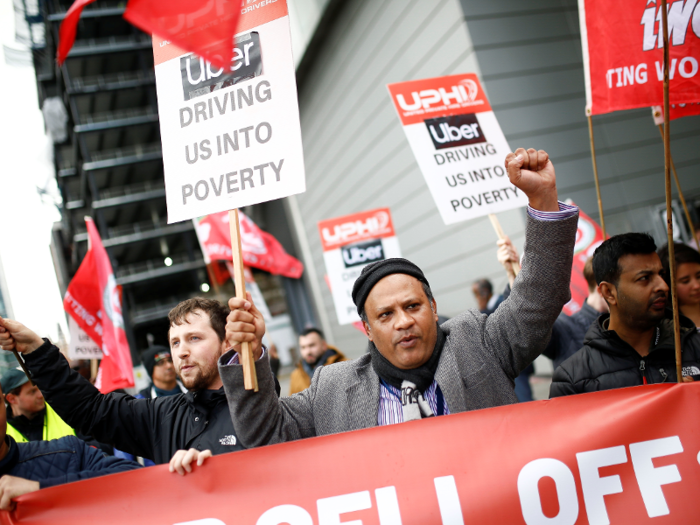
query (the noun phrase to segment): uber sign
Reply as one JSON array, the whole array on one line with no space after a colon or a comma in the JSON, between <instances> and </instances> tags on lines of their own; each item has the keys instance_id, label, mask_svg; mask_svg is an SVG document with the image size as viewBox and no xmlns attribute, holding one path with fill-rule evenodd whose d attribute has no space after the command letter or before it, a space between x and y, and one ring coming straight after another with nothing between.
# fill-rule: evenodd
<instances>
[{"instance_id":1,"label":"uber sign","mask_svg":"<svg viewBox=\"0 0 700 525\"><path fill-rule=\"evenodd\" d=\"M381 239L375 239L370 241L344 246L341 249L343 261L346 268L367 264L384 259L383 247Z\"/></svg>"},{"instance_id":2,"label":"uber sign","mask_svg":"<svg viewBox=\"0 0 700 525\"><path fill-rule=\"evenodd\" d=\"M259 32L252 32L236 38L231 64L228 72L224 72L224 68L218 68L202 58L192 54L180 58L180 67L184 96L184 100L189 100L258 76L262 74L262 62Z\"/></svg>"},{"instance_id":3,"label":"uber sign","mask_svg":"<svg viewBox=\"0 0 700 525\"><path fill-rule=\"evenodd\" d=\"M486 142L486 138L483 133L476 115L472 113L431 119L424 121L436 149L441 149L477 143L481 143Z\"/></svg>"}]
</instances>

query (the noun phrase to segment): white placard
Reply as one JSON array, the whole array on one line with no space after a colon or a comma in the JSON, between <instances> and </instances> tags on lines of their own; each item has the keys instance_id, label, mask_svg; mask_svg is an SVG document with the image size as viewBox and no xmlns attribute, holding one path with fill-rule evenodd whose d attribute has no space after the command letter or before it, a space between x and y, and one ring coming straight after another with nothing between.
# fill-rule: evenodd
<instances>
[{"instance_id":1,"label":"white placard","mask_svg":"<svg viewBox=\"0 0 700 525\"><path fill-rule=\"evenodd\" d=\"M292 58L289 22L285 0L262 5L255 13L241 14L230 73L189 54L154 36L154 54L168 215L170 223L281 198L306 191L294 63Z\"/></svg>"},{"instance_id":2,"label":"white placard","mask_svg":"<svg viewBox=\"0 0 700 525\"><path fill-rule=\"evenodd\" d=\"M504 164L505 157L511 150L475 74L465 74L392 84L388 87L410 145L444 222L450 224L527 205L528 200L523 192L510 183Z\"/></svg>"},{"instance_id":3,"label":"white placard","mask_svg":"<svg viewBox=\"0 0 700 525\"><path fill-rule=\"evenodd\" d=\"M86 332L82 330L72 316L68 316L70 337L70 342L68 350L68 357L73 360L90 359L102 359L103 355L99 346L88 336Z\"/></svg>"}]
</instances>

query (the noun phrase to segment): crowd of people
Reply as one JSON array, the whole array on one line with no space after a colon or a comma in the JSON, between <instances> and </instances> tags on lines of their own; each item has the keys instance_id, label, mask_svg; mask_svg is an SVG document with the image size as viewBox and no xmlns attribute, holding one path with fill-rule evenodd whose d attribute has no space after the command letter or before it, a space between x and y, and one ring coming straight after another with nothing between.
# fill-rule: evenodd
<instances>
[{"instance_id":1,"label":"crowd of people","mask_svg":"<svg viewBox=\"0 0 700 525\"><path fill-rule=\"evenodd\" d=\"M135 397L121 392L102 393L70 366L57 347L17 321L0 318L0 348L19 351L32 379L19 370L9 370L0 379L5 404L0 409L0 509L11 509L16 496L47 486L167 462L171 472L183 475L212 455L311 437L517 403L516 384L542 352L553 360L555 368L550 395L554 397L616 388L677 381L673 347L673 320L669 313L668 251L644 233L624 233L602 242L584 270L590 293L582 309L570 317L561 313L567 303L579 209L559 202L553 165L545 151L519 149L505 158L509 179L528 196L526 235L522 259L508 239L499 240L498 258L508 273L509 283L505 293L493 300L493 286L481 280L473 286L479 305L447 320L438 317L438 304L422 268L405 259L386 259L364 266L351 294L367 336L367 351L361 358L349 360L314 327L299 335L301 361L292 374L290 397L280 397L280 386L270 364L273 354L263 343L266 322L250 297L230 299L227 306L213 300L192 297L170 311L169 347L148 348L142 359L153 383ZM700 381L700 255L695 249L677 244L676 250L683 358L683 382ZM255 359L259 392L246 390L238 353L243 343L249 343ZM112 457L102 453L111 446Z\"/></svg>"}]
</instances>

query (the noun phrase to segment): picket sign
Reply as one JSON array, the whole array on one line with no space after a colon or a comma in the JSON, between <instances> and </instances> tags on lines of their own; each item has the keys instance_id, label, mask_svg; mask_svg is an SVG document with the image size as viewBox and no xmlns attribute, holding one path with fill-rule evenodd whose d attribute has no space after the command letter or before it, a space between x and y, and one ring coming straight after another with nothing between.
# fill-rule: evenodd
<instances>
[{"instance_id":1,"label":"picket sign","mask_svg":"<svg viewBox=\"0 0 700 525\"><path fill-rule=\"evenodd\" d=\"M229 212L237 298L246 298L237 208L285 197L306 191L294 63L292 55L287 0L262 1L242 10L233 46L233 56L229 68L218 67L154 35L153 40L155 70L163 155L168 222L172 223L224 211ZM257 389L250 346L244 343L242 350L246 389Z\"/></svg>"},{"instance_id":2,"label":"picket sign","mask_svg":"<svg viewBox=\"0 0 700 525\"><path fill-rule=\"evenodd\" d=\"M700 422L696 415L700 383L650 385L506 406L338 434L215 456L183 477L169 473L167 464L49 488L18 497L15 512L0 512L0 525L66 525L119 524L127 521L131 525L332 525L347 523L367 525L451 525L476 523L540 525L673 525L697 523L697 488L700 484Z\"/></svg>"}]
</instances>

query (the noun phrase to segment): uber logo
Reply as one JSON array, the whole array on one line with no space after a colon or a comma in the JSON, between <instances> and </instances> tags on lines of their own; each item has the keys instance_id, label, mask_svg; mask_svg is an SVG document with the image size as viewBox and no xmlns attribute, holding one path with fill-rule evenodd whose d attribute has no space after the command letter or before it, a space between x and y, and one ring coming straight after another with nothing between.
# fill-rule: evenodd
<instances>
[{"instance_id":1,"label":"uber logo","mask_svg":"<svg viewBox=\"0 0 700 525\"><path fill-rule=\"evenodd\" d=\"M381 238L341 247L341 251L345 267L348 268L385 259Z\"/></svg>"},{"instance_id":2,"label":"uber logo","mask_svg":"<svg viewBox=\"0 0 700 525\"><path fill-rule=\"evenodd\" d=\"M202 58L192 54L180 58L180 67L184 96L184 100L189 100L258 76L262 74L262 63L260 41L258 32L252 32L236 38L229 72L224 68L218 68Z\"/></svg>"},{"instance_id":3,"label":"uber logo","mask_svg":"<svg viewBox=\"0 0 700 525\"><path fill-rule=\"evenodd\" d=\"M476 115L474 114L463 114L453 116L430 119L424 121L427 127L436 150L476 143L482 143L487 141L482 131Z\"/></svg>"}]
</instances>

